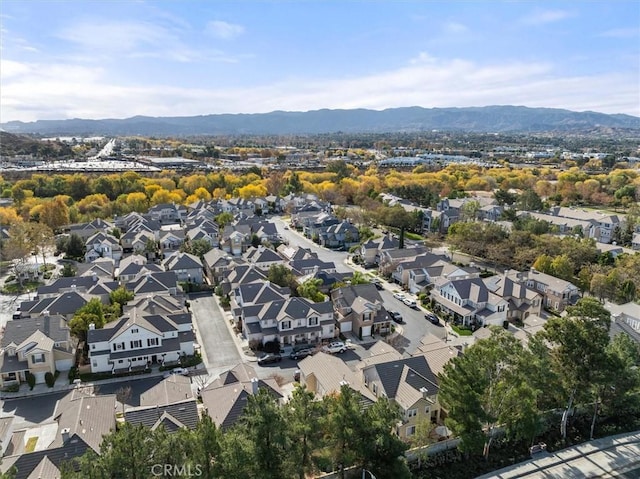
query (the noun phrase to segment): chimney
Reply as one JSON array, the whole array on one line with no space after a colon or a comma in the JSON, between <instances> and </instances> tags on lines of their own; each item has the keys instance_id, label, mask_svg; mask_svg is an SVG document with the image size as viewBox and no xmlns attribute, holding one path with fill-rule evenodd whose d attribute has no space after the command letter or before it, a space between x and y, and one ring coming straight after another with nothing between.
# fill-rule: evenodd
<instances>
[{"instance_id":1,"label":"chimney","mask_svg":"<svg viewBox=\"0 0 640 479\"><path fill-rule=\"evenodd\" d=\"M251 381L252 391L251 391L253 395L257 395L258 394L259 386L259 379L257 378L252 378Z\"/></svg>"},{"instance_id":2,"label":"chimney","mask_svg":"<svg viewBox=\"0 0 640 479\"><path fill-rule=\"evenodd\" d=\"M94 272L92 272L92 278L93 282L97 282L98 281L97 274Z\"/></svg>"},{"instance_id":3,"label":"chimney","mask_svg":"<svg viewBox=\"0 0 640 479\"><path fill-rule=\"evenodd\" d=\"M63 428L61 431L61 435L63 444L65 444L69 439L70 433L70 429L68 428Z\"/></svg>"},{"instance_id":4,"label":"chimney","mask_svg":"<svg viewBox=\"0 0 640 479\"><path fill-rule=\"evenodd\" d=\"M421 392L423 398L426 399L428 396L428 392L427 388L423 387L421 387L419 391Z\"/></svg>"},{"instance_id":5,"label":"chimney","mask_svg":"<svg viewBox=\"0 0 640 479\"><path fill-rule=\"evenodd\" d=\"M90 323L89 326L89 330L95 330L95 323Z\"/></svg>"},{"instance_id":6,"label":"chimney","mask_svg":"<svg viewBox=\"0 0 640 479\"><path fill-rule=\"evenodd\" d=\"M49 318L50 314L50 311L47 309L45 309L42 313L45 318Z\"/></svg>"}]
</instances>

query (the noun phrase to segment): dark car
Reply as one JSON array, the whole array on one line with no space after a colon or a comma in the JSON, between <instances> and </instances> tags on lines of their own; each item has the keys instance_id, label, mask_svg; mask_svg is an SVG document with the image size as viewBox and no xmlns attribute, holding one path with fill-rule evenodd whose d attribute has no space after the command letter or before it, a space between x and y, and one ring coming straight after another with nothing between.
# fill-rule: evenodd
<instances>
[{"instance_id":1,"label":"dark car","mask_svg":"<svg viewBox=\"0 0 640 479\"><path fill-rule=\"evenodd\" d=\"M374 279L371 281L378 290L380 290L384 289L382 282L378 279Z\"/></svg>"},{"instance_id":2,"label":"dark car","mask_svg":"<svg viewBox=\"0 0 640 479\"><path fill-rule=\"evenodd\" d=\"M306 349L301 349L290 353L289 358L295 360L302 359L308 356L313 355L314 351L310 348L304 348Z\"/></svg>"},{"instance_id":3,"label":"dark car","mask_svg":"<svg viewBox=\"0 0 640 479\"><path fill-rule=\"evenodd\" d=\"M427 312L426 314L425 312L425 318L434 324L439 324L439 319L435 314L431 312Z\"/></svg>"},{"instance_id":4,"label":"dark car","mask_svg":"<svg viewBox=\"0 0 640 479\"><path fill-rule=\"evenodd\" d=\"M403 319L401 314L399 312L393 311L389 311L389 315L390 315L394 322L399 323L403 323Z\"/></svg>"},{"instance_id":5,"label":"dark car","mask_svg":"<svg viewBox=\"0 0 640 479\"><path fill-rule=\"evenodd\" d=\"M258 365L272 364L273 363L279 362L282 360L282 356L280 354L276 353L271 353L273 354L267 354L263 356L258 359Z\"/></svg>"}]
</instances>

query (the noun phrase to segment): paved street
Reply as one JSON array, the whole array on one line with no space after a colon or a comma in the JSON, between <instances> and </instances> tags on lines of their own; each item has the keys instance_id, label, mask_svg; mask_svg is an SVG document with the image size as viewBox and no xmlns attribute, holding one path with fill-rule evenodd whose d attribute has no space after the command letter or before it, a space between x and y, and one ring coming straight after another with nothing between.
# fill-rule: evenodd
<instances>
[{"instance_id":1,"label":"paved street","mask_svg":"<svg viewBox=\"0 0 640 479\"><path fill-rule=\"evenodd\" d=\"M289 227L288 222L279 217L272 217L271 220L276 226L278 233L288 240L290 246L297 246L309 249L318 254L318 258L326 262L335 262L337 272L352 272L353 269L344 264L349 254L344 251L335 251L323 248L304 236L290 229L285 229L285 226Z\"/></svg>"},{"instance_id":2,"label":"paved street","mask_svg":"<svg viewBox=\"0 0 640 479\"><path fill-rule=\"evenodd\" d=\"M53 414L57 401L67 393L66 391L57 393L7 400L2 401L2 416L12 415L16 416L15 429L29 427L47 421Z\"/></svg>"},{"instance_id":3,"label":"paved street","mask_svg":"<svg viewBox=\"0 0 640 479\"><path fill-rule=\"evenodd\" d=\"M243 361L237 346L225 321L225 316L213 295L199 295L189 298L190 308L193 313L194 323L203 356L203 361L209 372L214 376Z\"/></svg>"}]
</instances>

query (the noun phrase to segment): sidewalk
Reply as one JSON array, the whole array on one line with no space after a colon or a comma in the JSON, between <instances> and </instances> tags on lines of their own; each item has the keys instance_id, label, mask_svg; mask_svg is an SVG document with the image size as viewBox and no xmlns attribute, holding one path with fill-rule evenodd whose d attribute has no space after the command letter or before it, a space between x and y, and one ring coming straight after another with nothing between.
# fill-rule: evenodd
<instances>
[{"instance_id":1,"label":"sidewalk","mask_svg":"<svg viewBox=\"0 0 640 479\"><path fill-rule=\"evenodd\" d=\"M233 319L231 312L224 309L220 304L217 296L213 295L215 300L223 314L223 319L235 344L239 354L244 361L251 362L255 362L259 359L254 355L245 354L250 350L248 340L242 338L241 334L235 332L232 325Z\"/></svg>"}]
</instances>

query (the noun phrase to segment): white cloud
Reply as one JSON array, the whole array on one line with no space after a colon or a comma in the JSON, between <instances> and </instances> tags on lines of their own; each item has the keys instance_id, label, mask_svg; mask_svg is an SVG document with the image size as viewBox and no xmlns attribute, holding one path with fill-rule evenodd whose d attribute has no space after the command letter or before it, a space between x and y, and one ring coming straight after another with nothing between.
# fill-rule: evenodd
<instances>
[{"instance_id":1,"label":"white cloud","mask_svg":"<svg viewBox=\"0 0 640 479\"><path fill-rule=\"evenodd\" d=\"M451 21L453 22L448 22L444 24L443 28L446 33L455 35L456 34L460 34L467 33L469 30L467 26L461 23Z\"/></svg>"},{"instance_id":2,"label":"white cloud","mask_svg":"<svg viewBox=\"0 0 640 479\"><path fill-rule=\"evenodd\" d=\"M602 37L617 38L621 38L623 39L636 37L640 35L640 29L636 27L634 28L621 28L611 29L600 33L598 36Z\"/></svg>"},{"instance_id":3,"label":"white cloud","mask_svg":"<svg viewBox=\"0 0 640 479\"><path fill-rule=\"evenodd\" d=\"M326 77L322 78L291 77L276 83L249 87L189 88L172 85L136 85L116 84L106 79L106 70L65 64L45 65L3 60L0 114L2 121L71 118L122 118L136 115L179 116L218 113L256 113L277 110L302 111L324 108L363 108L380 109L405 106L442 107L457 107L502 104L565 108L578 111L591 110L609 113L626 113L639 116L640 97L637 74L600 74L576 76L562 76L554 72L553 65L544 63L509 62L483 65L465 59L443 60L423 53L403 67L357 78Z\"/></svg>"},{"instance_id":4,"label":"white cloud","mask_svg":"<svg viewBox=\"0 0 640 479\"><path fill-rule=\"evenodd\" d=\"M521 23L534 26L538 26L557 22L574 16L571 12L563 10L536 10L521 19Z\"/></svg>"},{"instance_id":5,"label":"white cloud","mask_svg":"<svg viewBox=\"0 0 640 479\"><path fill-rule=\"evenodd\" d=\"M242 34L245 30L243 26L238 24L234 24L222 21L212 21L207 24L207 31L214 36L225 40L232 39Z\"/></svg>"}]
</instances>

